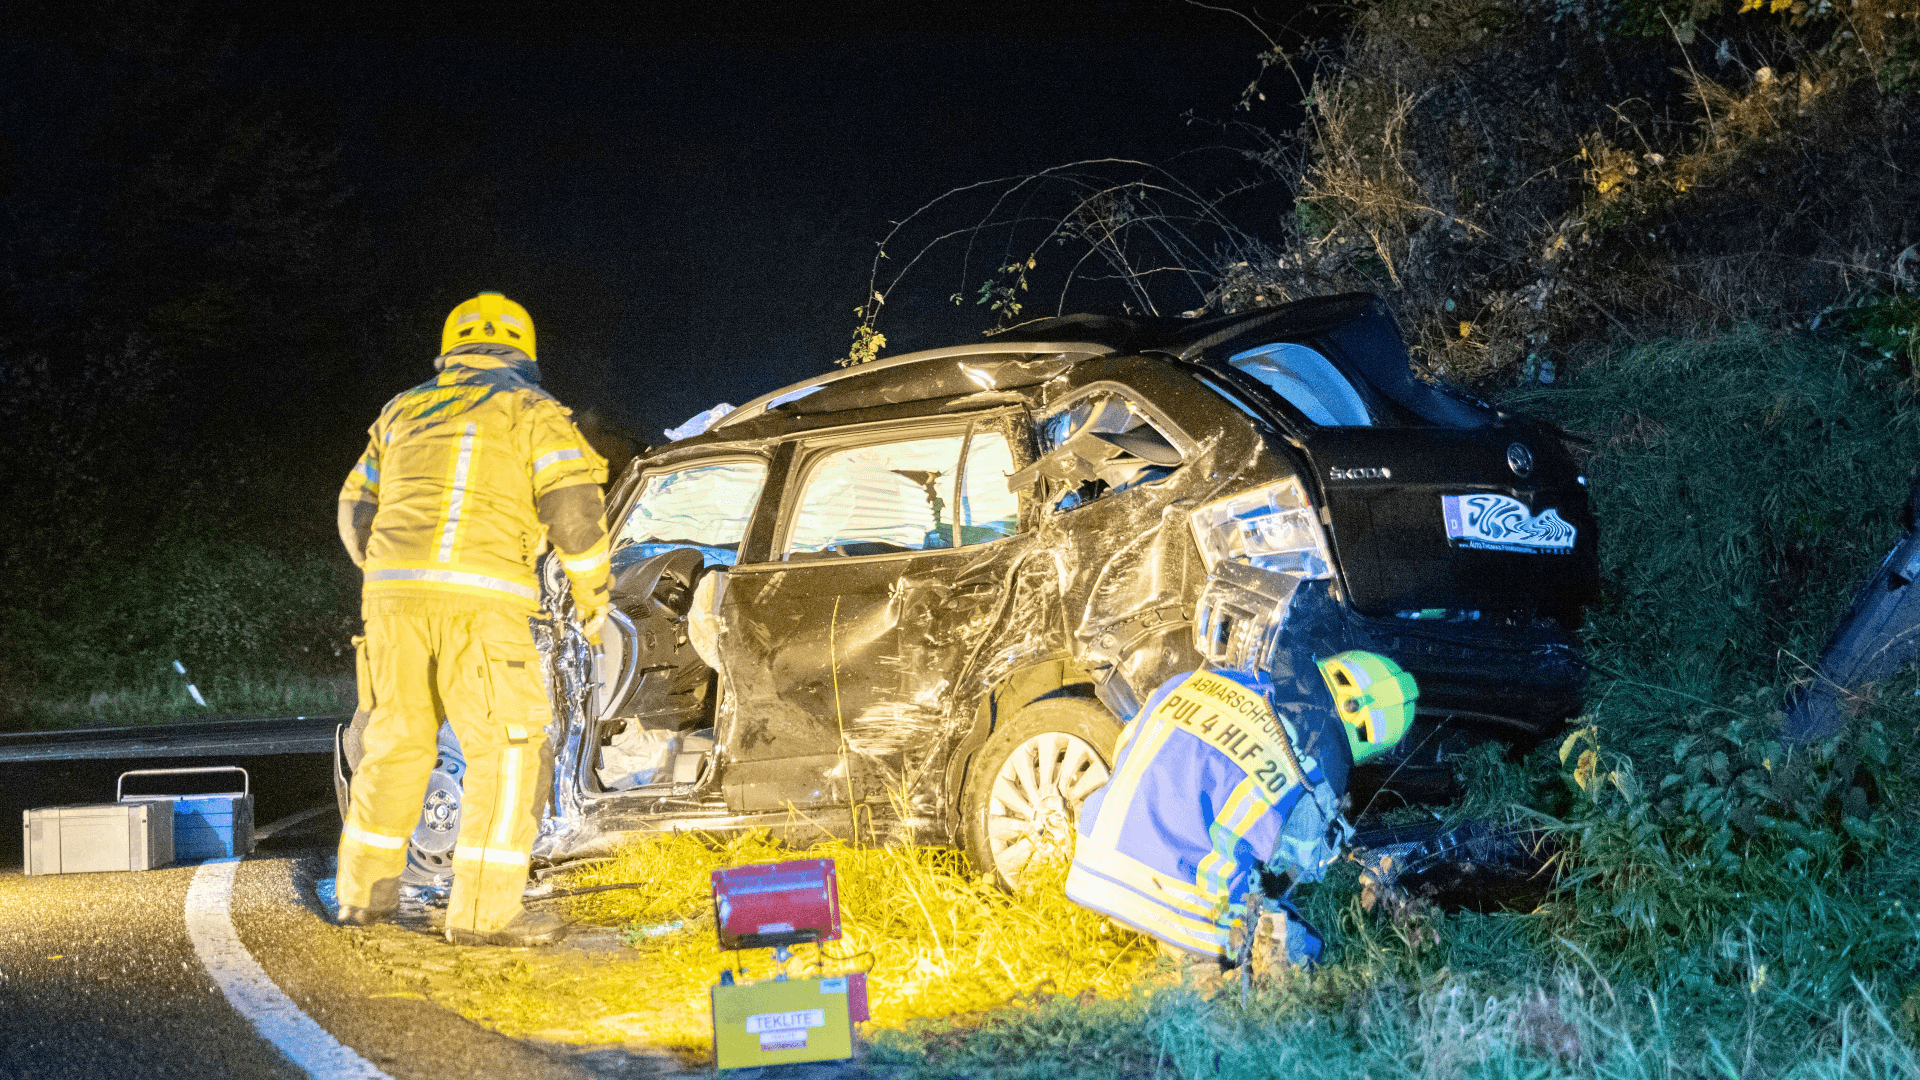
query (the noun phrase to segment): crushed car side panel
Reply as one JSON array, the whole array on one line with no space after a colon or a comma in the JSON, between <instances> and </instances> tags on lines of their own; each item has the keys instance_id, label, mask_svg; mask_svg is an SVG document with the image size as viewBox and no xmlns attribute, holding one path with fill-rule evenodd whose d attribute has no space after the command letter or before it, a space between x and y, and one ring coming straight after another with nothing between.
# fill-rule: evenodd
<instances>
[{"instance_id":1,"label":"crushed car side panel","mask_svg":"<svg viewBox=\"0 0 1920 1080\"><path fill-rule=\"evenodd\" d=\"M1193 542L1188 522L1191 511L1227 492L1292 474L1293 462L1234 413L1222 408L1193 377L1165 359L1136 357L1085 361L1051 391L1042 419L1043 447L1049 418L1071 412L1079 402L1109 396L1126 404L1130 415L1105 405L1086 426L1135 427L1112 435L1108 442L1155 454L1157 447L1133 433L1150 429L1178 451L1177 459L1126 455L1088 465L1085 451L1065 438L1048 455L1080 460L1078 469L1070 461L1042 476L1040 538L1055 556L1066 617L1073 628L1073 657L1091 673L1099 697L1118 718L1130 717L1153 689L1174 675L1197 668L1202 660L1194 644L1191 618L1208 576ZM1129 484L1128 469L1134 470L1139 482Z\"/></svg>"}]
</instances>

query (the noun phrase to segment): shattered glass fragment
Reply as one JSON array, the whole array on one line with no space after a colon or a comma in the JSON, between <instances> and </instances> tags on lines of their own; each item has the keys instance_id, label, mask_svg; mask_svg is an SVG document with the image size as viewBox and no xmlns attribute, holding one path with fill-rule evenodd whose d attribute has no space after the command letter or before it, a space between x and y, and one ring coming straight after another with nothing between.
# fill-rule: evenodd
<instances>
[{"instance_id":1,"label":"shattered glass fragment","mask_svg":"<svg viewBox=\"0 0 1920 1080\"><path fill-rule=\"evenodd\" d=\"M704 433L734 410L734 406L723 402L699 413L678 427L667 429L664 433L670 441L678 441L691 438Z\"/></svg>"}]
</instances>

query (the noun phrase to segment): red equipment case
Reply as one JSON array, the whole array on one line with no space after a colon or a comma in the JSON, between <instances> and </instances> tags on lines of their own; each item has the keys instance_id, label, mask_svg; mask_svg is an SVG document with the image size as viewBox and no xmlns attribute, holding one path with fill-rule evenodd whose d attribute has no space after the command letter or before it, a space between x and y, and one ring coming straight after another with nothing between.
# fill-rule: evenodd
<instances>
[{"instance_id":1,"label":"red equipment case","mask_svg":"<svg viewBox=\"0 0 1920 1080\"><path fill-rule=\"evenodd\" d=\"M835 868L832 859L810 859L716 870L711 873L719 946L727 950L775 947L836 940L842 937Z\"/></svg>"}]
</instances>

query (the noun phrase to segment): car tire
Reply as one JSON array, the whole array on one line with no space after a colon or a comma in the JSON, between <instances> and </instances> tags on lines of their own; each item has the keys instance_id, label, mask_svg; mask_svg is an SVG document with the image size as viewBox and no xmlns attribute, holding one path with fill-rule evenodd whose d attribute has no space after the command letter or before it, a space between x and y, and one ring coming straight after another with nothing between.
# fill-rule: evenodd
<instances>
[{"instance_id":1,"label":"car tire","mask_svg":"<svg viewBox=\"0 0 1920 1080\"><path fill-rule=\"evenodd\" d=\"M406 860L401 876L402 884L439 889L450 887L452 876L452 850L459 826L465 768L464 756L450 726L443 725L436 736L436 760L423 805L421 819L408 839ZM351 773L356 772L364 754L363 734L369 716L361 712L340 736L336 762L336 785L342 819L346 818L351 799ZM347 771L338 771L342 758Z\"/></svg>"},{"instance_id":2,"label":"car tire","mask_svg":"<svg viewBox=\"0 0 1920 1080\"><path fill-rule=\"evenodd\" d=\"M962 836L965 849L974 866L1013 892L1022 888L1021 869L1038 859L1071 858L1081 804L1110 777L1120 722L1098 702L1083 698L1051 698L1032 702L999 727L970 762L961 796Z\"/></svg>"}]
</instances>

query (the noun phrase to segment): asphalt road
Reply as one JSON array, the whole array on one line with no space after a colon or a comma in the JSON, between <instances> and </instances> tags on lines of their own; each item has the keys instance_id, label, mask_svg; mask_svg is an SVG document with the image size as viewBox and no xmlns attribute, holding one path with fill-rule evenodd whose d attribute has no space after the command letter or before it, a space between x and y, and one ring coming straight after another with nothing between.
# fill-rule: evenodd
<instances>
[{"instance_id":1,"label":"asphalt road","mask_svg":"<svg viewBox=\"0 0 1920 1080\"><path fill-rule=\"evenodd\" d=\"M299 1077L218 994L188 942L181 914L192 867L146 873L25 878L16 871L0 875L0 1016L6 1017L0 1039L0 1074L9 1077Z\"/></svg>"},{"instance_id":2,"label":"asphalt road","mask_svg":"<svg viewBox=\"0 0 1920 1080\"><path fill-rule=\"evenodd\" d=\"M414 961L450 968L455 949L433 936L422 914L373 930L336 927L328 920L316 885L330 876L340 826L332 780L332 753L290 752L221 756L224 747L302 749L315 740L285 723L278 737L263 727L231 741L213 724L183 742L157 744L143 732L129 742L106 732L52 738L7 737L0 747L0 976L0 1080L179 1078L198 1080L338 1080L342 1075L389 1076L397 1080L502 1080L626 1080L689 1077L671 1055L641 1046L587 1048L506 1038L397 985L390 947L398 940ZM235 764L249 771L257 825L271 832L234 871L225 907L239 949L206 960L206 899L214 872L190 864L144 872L25 876L20 811L48 806L113 802L118 776L124 770ZM208 969L212 963L231 984L237 954L322 1030L359 1059L331 1050L348 1070L301 1069L236 1009ZM740 1071L736 1080L879 1080L893 1071L847 1061ZM231 788L231 775L176 781L129 781L128 790L190 794ZM561 946L588 963L618 941L610 931L578 932ZM460 965L511 964L518 950L489 949L490 961L460 950ZM84 758L46 761L77 746ZM178 747L196 750L191 756L157 757ZM103 757L110 744L132 757Z\"/></svg>"},{"instance_id":3,"label":"asphalt road","mask_svg":"<svg viewBox=\"0 0 1920 1080\"><path fill-rule=\"evenodd\" d=\"M145 872L26 877L21 872L20 832L10 827L0 877L0 1078L172 1078L265 1080L304 1077L229 1004L193 948L185 919L186 894L198 868L186 865ZM324 920L313 884L330 873L329 855L338 835L339 819L331 809L262 842L255 855L239 865L231 897L232 922L242 942L272 981L334 1038L397 1080L450 1080L462 1077L600 1078L657 1077L677 1072L664 1054L534 1045L495 1034L415 995L394 994L392 981L353 947L356 930L334 927ZM167 765L166 760L127 761L93 761L7 766L4 788L12 823L26 807L110 801L120 768ZM253 775L257 821L263 825L299 811L333 804L329 756L280 755L218 762L244 764ZM203 756L179 764L215 764Z\"/></svg>"}]
</instances>

